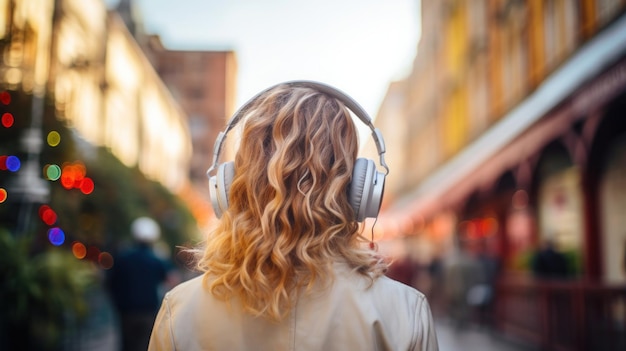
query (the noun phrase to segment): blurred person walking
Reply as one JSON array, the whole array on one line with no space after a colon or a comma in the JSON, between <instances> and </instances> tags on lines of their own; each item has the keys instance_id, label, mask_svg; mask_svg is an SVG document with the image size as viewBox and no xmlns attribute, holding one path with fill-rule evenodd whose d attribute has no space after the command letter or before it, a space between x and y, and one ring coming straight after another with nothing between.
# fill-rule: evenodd
<instances>
[{"instance_id":1,"label":"blurred person walking","mask_svg":"<svg viewBox=\"0 0 626 351\"><path fill-rule=\"evenodd\" d=\"M486 283L486 276L484 267L479 260L475 251L471 247L472 243L465 239L457 238L457 245L444 261L443 286L445 294L447 312L457 329L462 329L469 325L476 310L476 306L480 306L489 293Z\"/></svg>"},{"instance_id":2,"label":"blurred person walking","mask_svg":"<svg viewBox=\"0 0 626 351\"><path fill-rule=\"evenodd\" d=\"M321 83L301 81L280 84L261 92L236 112L216 142L213 164L208 174L215 170L224 135L241 119L245 120L235 161L221 164L210 180L214 208L219 219L203 246L197 250L198 267L204 274L181 284L166 294L152 333L149 350L408 350L437 351L438 345L429 305L424 295L415 289L383 276L388 264L373 249L375 245L360 234L359 222L378 215L383 191L385 174L378 172L373 161L357 157L358 135L349 110L372 129L383 167L384 142L379 132L359 105L343 93Z\"/></svg>"},{"instance_id":3,"label":"blurred person walking","mask_svg":"<svg viewBox=\"0 0 626 351\"><path fill-rule=\"evenodd\" d=\"M532 258L531 265L534 276L540 279L563 279L569 277L569 272L567 260L564 254L557 250L553 240L548 239L543 242L542 247L539 248Z\"/></svg>"},{"instance_id":4,"label":"blurred person walking","mask_svg":"<svg viewBox=\"0 0 626 351\"><path fill-rule=\"evenodd\" d=\"M122 340L122 351L146 350L148 346L150 335L162 296L161 290L174 285L171 265L165 260L157 256L153 249L153 244L160 239L160 228L157 222L148 217L139 217L132 222L131 231L134 242L133 246L116 257L114 265L110 272L109 279L110 291L120 317Z\"/></svg>"}]
</instances>

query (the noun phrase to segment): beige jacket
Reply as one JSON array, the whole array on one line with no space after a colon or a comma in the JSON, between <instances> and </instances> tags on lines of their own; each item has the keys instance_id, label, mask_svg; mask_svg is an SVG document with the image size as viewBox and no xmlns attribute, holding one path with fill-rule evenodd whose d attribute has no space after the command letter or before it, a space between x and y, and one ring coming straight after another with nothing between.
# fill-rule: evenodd
<instances>
[{"instance_id":1,"label":"beige jacket","mask_svg":"<svg viewBox=\"0 0 626 351\"><path fill-rule=\"evenodd\" d=\"M372 285L367 278L339 264L335 266L335 278L331 287L301 296L288 317L278 324L244 313L240 305L234 300L229 304L215 298L203 288L202 277L198 277L181 284L169 292L165 297L155 323L150 342L149 350L155 351L174 350L184 351L215 350L235 351L240 350L321 350L407 350L438 351L438 346L430 308L424 295L416 290L386 277L376 279Z\"/></svg>"}]
</instances>

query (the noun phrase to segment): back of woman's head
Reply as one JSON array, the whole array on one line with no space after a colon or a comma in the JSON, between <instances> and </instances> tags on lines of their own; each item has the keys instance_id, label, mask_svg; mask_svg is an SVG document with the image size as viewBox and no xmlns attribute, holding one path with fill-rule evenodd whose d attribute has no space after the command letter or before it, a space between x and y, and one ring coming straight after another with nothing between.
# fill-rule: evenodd
<instances>
[{"instance_id":1,"label":"back of woman's head","mask_svg":"<svg viewBox=\"0 0 626 351\"><path fill-rule=\"evenodd\" d=\"M295 293L303 286L311 286L317 280L327 280L332 262L344 261L365 275L377 270L377 261L371 253L360 248L360 237L354 211L348 200L348 190L358 149L358 135L347 108L334 98L310 88L280 85L259 97L247 108L239 147L235 159L235 174L229 191L229 206L208 239L199 266L210 280L210 286L213 293L225 299L233 295L238 297L249 312L279 320L289 309Z\"/></svg>"},{"instance_id":2,"label":"back of woman's head","mask_svg":"<svg viewBox=\"0 0 626 351\"><path fill-rule=\"evenodd\" d=\"M327 226L350 224L354 216L348 202L347 190L358 148L357 134L347 109L336 100L309 88L278 87L259 99L257 104L253 105L243 128L241 143L235 161L236 174L231 187L230 200L230 213L235 216L246 213L254 223L259 220L270 226L265 229L270 233L274 232L300 240L320 234Z\"/></svg>"}]
</instances>

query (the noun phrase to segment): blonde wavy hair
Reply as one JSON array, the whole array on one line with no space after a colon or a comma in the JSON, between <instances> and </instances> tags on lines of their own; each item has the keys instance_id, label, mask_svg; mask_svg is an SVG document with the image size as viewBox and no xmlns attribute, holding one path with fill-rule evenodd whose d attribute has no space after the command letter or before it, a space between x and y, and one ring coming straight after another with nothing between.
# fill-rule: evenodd
<instances>
[{"instance_id":1,"label":"blonde wavy hair","mask_svg":"<svg viewBox=\"0 0 626 351\"><path fill-rule=\"evenodd\" d=\"M345 262L357 272L374 279L386 269L386 263L372 251L364 247L365 238L360 235L360 228L348 199L348 190L358 149L358 135L347 108L338 100L311 88L280 85L255 100L246 113L240 144L235 159L235 173L229 193L229 206L210 233L199 254L197 266L204 274L204 282L215 296L224 300L237 297L247 312L279 321L288 314L302 288L310 289L317 280L329 284L332 280L331 267L334 262Z\"/></svg>"}]
</instances>

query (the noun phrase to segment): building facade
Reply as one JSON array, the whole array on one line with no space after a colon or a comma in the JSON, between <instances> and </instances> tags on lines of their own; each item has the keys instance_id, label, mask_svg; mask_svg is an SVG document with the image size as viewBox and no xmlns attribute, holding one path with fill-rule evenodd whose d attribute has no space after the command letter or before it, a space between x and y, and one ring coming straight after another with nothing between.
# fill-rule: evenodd
<instances>
[{"instance_id":1,"label":"building facade","mask_svg":"<svg viewBox=\"0 0 626 351\"><path fill-rule=\"evenodd\" d=\"M3 1L2 12L6 57L0 69L4 89L24 91L42 99L46 94L53 97L58 117L76 130L80 138L95 146L104 146L129 167L137 167L150 178L161 183L175 194L188 184L188 171L191 154L190 137L185 115L150 65L118 16L108 12L101 0L91 0L87 3L73 0L41 1Z\"/></svg>"},{"instance_id":2,"label":"building facade","mask_svg":"<svg viewBox=\"0 0 626 351\"><path fill-rule=\"evenodd\" d=\"M191 209L202 227L207 224L213 213L209 198L208 182L206 172L213 160L213 148L217 135L223 128L235 109L237 68L236 55L233 50L173 50L165 47L157 34L147 34L143 26L140 12L135 1L129 0L121 0L116 9L124 20L128 28L132 28L135 39L174 98L186 114L192 142L192 156L188 172L192 186L185 191L184 196L191 205Z\"/></svg>"},{"instance_id":3,"label":"building facade","mask_svg":"<svg viewBox=\"0 0 626 351\"><path fill-rule=\"evenodd\" d=\"M118 190L134 181L130 174L142 174L136 179L147 187L137 190L137 194L145 190L156 196L176 198L190 187L188 172L191 155L191 138L184 113L149 63L117 14L109 12L101 1L52 0L48 1L15 0L2 2L0 9L0 50L4 54L0 66L0 79L3 115L11 117L10 125L3 121L2 153L13 152L23 165L14 176L4 174L2 189L9 201L3 209L3 223L20 234L39 223L31 218L36 206L54 201L68 236L101 246L117 244L116 239L124 240L126 231L124 219L138 215L129 210L119 216L107 211L112 208L145 209L158 213L187 213L184 205L172 200L164 206L148 208L144 204L128 201L118 206L108 206L104 200L116 201L117 194L105 191L109 186ZM167 228L173 241L186 240L187 227L179 231ZM192 220L184 218L179 223L194 230ZM76 197L78 193L92 196L82 199ZM50 225L57 223L56 219L43 223ZM110 214L115 221L107 221ZM132 198L135 193L124 193ZM4 160L1 169L7 169Z\"/></svg>"},{"instance_id":4,"label":"building facade","mask_svg":"<svg viewBox=\"0 0 626 351\"><path fill-rule=\"evenodd\" d=\"M224 128L226 120L234 113L235 100L236 60L234 50L217 51L167 50L163 46L154 44L159 39L153 37L151 41L150 52L155 69L176 100L187 114L193 148L193 153L190 170L190 178L199 189L203 189L208 197L208 189L206 171L212 160L214 142L219 132Z\"/></svg>"},{"instance_id":5,"label":"building facade","mask_svg":"<svg viewBox=\"0 0 626 351\"><path fill-rule=\"evenodd\" d=\"M623 211L626 206L626 161L624 150L626 142L626 14L626 2L617 0L579 0L523 1L505 0L435 1L422 0L422 36L411 74L401 83L404 106L398 113L380 114L376 119L386 137L385 125L402 124L408 128L390 132L405 144L387 150L399 161L390 160L389 167L406 178L388 192L385 209L379 221L378 236L383 239L405 236L427 237L435 257L447 254L457 242L481 242L503 265L498 285L497 326L504 331L547 349L581 350L602 348L623 338L624 319L619 312L626 301L622 298L626 281L626 235ZM552 241L568 259L570 280L550 285L532 279L531 256L543 242ZM387 99L398 99L395 87Z\"/></svg>"}]
</instances>

